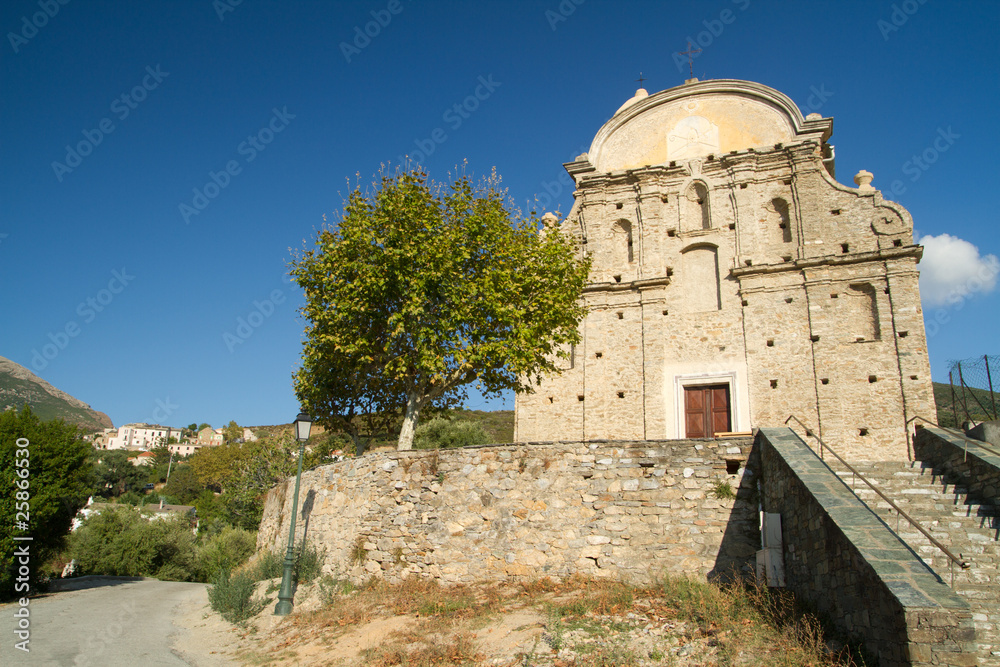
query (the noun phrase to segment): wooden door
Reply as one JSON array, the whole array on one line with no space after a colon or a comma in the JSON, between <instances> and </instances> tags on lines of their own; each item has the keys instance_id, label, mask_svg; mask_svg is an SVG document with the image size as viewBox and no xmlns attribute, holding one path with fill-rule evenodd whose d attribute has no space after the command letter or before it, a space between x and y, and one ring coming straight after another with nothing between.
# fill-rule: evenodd
<instances>
[{"instance_id":1,"label":"wooden door","mask_svg":"<svg viewBox=\"0 0 1000 667\"><path fill-rule=\"evenodd\" d=\"M713 438L714 433L731 431L730 404L729 388L728 384L692 386L684 388L685 412L685 432L687 438Z\"/></svg>"}]
</instances>

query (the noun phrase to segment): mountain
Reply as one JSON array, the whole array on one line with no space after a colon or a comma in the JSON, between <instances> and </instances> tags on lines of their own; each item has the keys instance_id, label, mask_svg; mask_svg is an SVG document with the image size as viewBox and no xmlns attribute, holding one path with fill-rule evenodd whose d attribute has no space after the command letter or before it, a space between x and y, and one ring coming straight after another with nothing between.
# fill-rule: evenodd
<instances>
[{"instance_id":1,"label":"mountain","mask_svg":"<svg viewBox=\"0 0 1000 667\"><path fill-rule=\"evenodd\" d=\"M67 422L79 425L86 430L96 430L113 427L112 421L106 414L95 411L88 405L53 386L24 367L0 356L0 410L18 409L27 404L40 419L45 420L60 418Z\"/></svg>"}]
</instances>

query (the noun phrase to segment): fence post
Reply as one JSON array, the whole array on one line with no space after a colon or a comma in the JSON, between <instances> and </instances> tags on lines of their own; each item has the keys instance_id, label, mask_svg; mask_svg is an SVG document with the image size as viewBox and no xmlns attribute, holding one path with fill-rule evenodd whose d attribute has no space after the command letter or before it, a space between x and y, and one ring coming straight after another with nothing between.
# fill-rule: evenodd
<instances>
[{"instance_id":1,"label":"fence post","mask_svg":"<svg viewBox=\"0 0 1000 667\"><path fill-rule=\"evenodd\" d=\"M984 355L984 362L985 362L987 378L990 392L993 410L993 420L1000 418L997 412L996 403L996 397L995 397L988 359L988 355Z\"/></svg>"},{"instance_id":2,"label":"fence post","mask_svg":"<svg viewBox=\"0 0 1000 667\"><path fill-rule=\"evenodd\" d=\"M949 383L951 390L951 399L953 410L953 414L955 422L955 428L960 428L959 422L957 416L957 405L955 399L955 393L953 379L953 370L949 370Z\"/></svg>"}]
</instances>

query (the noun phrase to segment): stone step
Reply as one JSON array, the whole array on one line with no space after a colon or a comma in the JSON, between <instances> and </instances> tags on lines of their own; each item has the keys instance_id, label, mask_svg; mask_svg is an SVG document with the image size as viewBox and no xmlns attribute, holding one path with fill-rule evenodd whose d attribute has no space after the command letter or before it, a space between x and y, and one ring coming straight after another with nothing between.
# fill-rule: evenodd
<instances>
[{"instance_id":1,"label":"stone step","mask_svg":"<svg viewBox=\"0 0 1000 667\"><path fill-rule=\"evenodd\" d=\"M970 563L971 567L965 570L953 565L947 556L854 473L834 467L838 477L946 583L969 602L977 632L980 665L1000 667L1000 507L969 496L967 487L961 481L920 462L858 464L855 469L955 555Z\"/></svg>"},{"instance_id":2,"label":"stone step","mask_svg":"<svg viewBox=\"0 0 1000 667\"><path fill-rule=\"evenodd\" d=\"M997 541L998 527L1000 527L1000 520L996 517L978 515L960 510L950 511L946 509L911 507L897 503L903 514L912 518L922 524L938 525L954 528L959 526L990 537L984 541ZM894 522L898 512L887 503L881 500L861 498L864 503L877 514L883 517L891 517Z\"/></svg>"},{"instance_id":3,"label":"stone step","mask_svg":"<svg viewBox=\"0 0 1000 667\"><path fill-rule=\"evenodd\" d=\"M905 516L909 516L926 528L937 527L942 530L966 530L976 534L975 541L985 543L997 541L997 522L994 517L985 517L940 511L925 512L921 511L914 511L902 505L903 516L884 503L866 502L867 506L888 524L895 524L898 515L902 517L898 520L901 527L906 521Z\"/></svg>"},{"instance_id":4,"label":"stone step","mask_svg":"<svg viewBox=\"0 0 1000 667\"><path fill-rule=\"evenodd\" d=\"M970 599L995 601L1000 600L1000 591L998 591L998 587L990 583L974 583L960 582L956 580L954 591ZM993 604L993 609L997 606Z\"/></svg>"},{"instance_id":5,"label":"stone step","mask_svg":"<svg viewBox=\"0 0 1000 667\"><path fill-rule=\"evenodd\" d=\"M890 498L895 504L903 508L910 507L918 511L924 511L932 513L946 512L950 515L962 515L974 517L980 517L992 519L997 518L998 512L993 506L985 506L974 504L955 504L946 500L938 501L931 498L916 498L904 496L899 494L885 493L886 497ZM854 494L864 500L885 504L885 506L890 507L889 503L876 493L865 489L857 489Z\"/></svg>"},{"instance_id":6,"label":"stone step","mask_svg":"<svg viewBox=\"0 0 1000 667\"><path fill-rule=\"evenodd\" d=\"M930 511L947 509L952 512L962 512L968 515L987 517L995 517L1000 516L1000 509L995 505L957 498L949 495L929 493L922 489L889 489L880 487L880 491L900 507L908 506L923 509ZM866 486L851 487L855 494L865 500L871 499L882 503L886 503L875 491Z\"/></svg>"}]
</instances>

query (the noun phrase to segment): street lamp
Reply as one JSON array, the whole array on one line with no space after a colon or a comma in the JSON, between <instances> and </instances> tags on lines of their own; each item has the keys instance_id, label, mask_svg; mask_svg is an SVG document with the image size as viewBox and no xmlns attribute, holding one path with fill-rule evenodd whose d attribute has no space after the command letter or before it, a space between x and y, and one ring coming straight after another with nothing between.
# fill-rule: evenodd
<instances>
[{"instance_id":1,"label":"street lamp","mask_svg":"<svg viewBox=\"0 0 1000 667\"><path fill-rule=\"evenodd\" d=\"M294 563L294 536L301 474L305 443L308 439L312 424L312 417L301 411L294 421L295 437L300 445L298 460L298 467L294 492L291 520L288 543L284 564L283 576L274 615L284 616L292 612L293 602L292 578Z\"/></svg>"}]
</instances>

